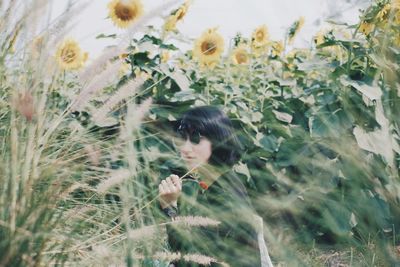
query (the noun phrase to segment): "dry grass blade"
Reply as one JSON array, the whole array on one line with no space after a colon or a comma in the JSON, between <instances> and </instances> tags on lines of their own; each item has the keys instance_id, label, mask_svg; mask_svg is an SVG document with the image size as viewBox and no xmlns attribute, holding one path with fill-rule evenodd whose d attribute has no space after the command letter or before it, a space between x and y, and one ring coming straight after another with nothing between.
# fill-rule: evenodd
<instances>
[{"instance_id":1,"label":"dry grass blade","mask_svg":"<svg viewBox=\"0 0 400 267\"><path fill-rule=\"evenodd\" d=\"M187 225L185 226L218 226L221 222L217 220L212 219L207 217L199 216L176 216L173 222L174 223Z\"/></svg>"},{"instance_id":2,"label":"dry grass blade","mask_svg":"<svg viewBox=\"0 0 400 267\"><path fill-rule=\"evenodd\" d=\"M129 170L123 169L119 170L118 170L111 173L111 177L110 178L106 180L101 182L97 187L97 192L102 193L104 193L112 187L120 184L130 177L131 174L130 174Z\"/></svg>"}]
</instances>

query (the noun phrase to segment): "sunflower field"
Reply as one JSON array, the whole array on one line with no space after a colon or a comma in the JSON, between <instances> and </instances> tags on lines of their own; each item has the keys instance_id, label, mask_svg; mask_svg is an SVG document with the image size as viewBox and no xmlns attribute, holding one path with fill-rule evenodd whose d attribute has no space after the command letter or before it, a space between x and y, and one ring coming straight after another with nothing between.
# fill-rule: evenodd
<instances>
[{"instance_id":1,"label":"sunflower field","mask_svg":"<svg viewBox=\"0 0 400 267\"><path fill-rule=\"evenodd\" d=\"M259 25L249 37L239 33L231 40L224 39L217 28L207 29L194 41L180 33L177 27L186 17L192 3L173 1L147 12L143 0L111 0L108 5L109 18L115 26L124 30L121 36L100 34L97 38L106 38L115 43L96 58L90 58L90 51L84 51L77 40L69 37L70 20L85 4L72 4L50 24L40 16L50 7L46 0L0 1L0 87L0 266L166 266L173 260L205 266L225 266L217 259L199 254L182 254L170 251L166 238L166 225L181 223L189 228L213 224L205 218L183 218L177 221L164 220L158 207L158 183L171 173L185 175L179 155L171 141L173 126L182 113L194 106L213 105L222 109L231 119L244 149L241 159L233 168L245 185L257 214L263 219L263 234L273 266L398 266L400 262L400 68L400 0L376 0L358 14L359 22L353 25L334 23L316 33L308 48L291 48L306 19L301 17L288 29L284 40L271 40L267 25ZM149 24L153 17L163 17L163 25L159 27ZM183 52L178 42L191 43L192 49Z\"/></svg>"}]
</instances>

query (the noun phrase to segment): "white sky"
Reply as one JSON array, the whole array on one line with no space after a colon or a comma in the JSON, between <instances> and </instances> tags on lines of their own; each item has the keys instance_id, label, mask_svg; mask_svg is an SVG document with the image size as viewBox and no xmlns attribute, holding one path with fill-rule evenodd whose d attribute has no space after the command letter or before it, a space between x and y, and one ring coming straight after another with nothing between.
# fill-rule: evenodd
<instances>
[{"instance_id":1,"label":"white sky","mask_svg":"<svg viewBox=\"0 0 400 267\"><path fill-rule=\"evenodd\" d=\"M301 16L305 16L305 24L295 41L294 46L299 47L307 47L314 34L323 27L325 20L334 17L336 21L355 23L359 16L359 9L365 7L369 0L249 0L194 0L182 23L178 23L178 30L190 38L196 38L207 28L218 26L219 31L225 38L227 43L240 31L244 36L249 37L254 29L265 23L269 29L271 40L282 40L286 31L294 21ZM107 4L111 0L96 0L88 2L88 7L77 14L77 25L68 35L78 40L84 50L89 52L91 58L100 54L105 45L110 44L116 41L94 39L99 34L124 33L114 26L108 16ZM58 15L64 10L69 0L53 0L53 17ZM149 12L156 7L167 1L163 0L142 0L145 12ZM160 26L163 21L160 17L156 17L149 24ZM166 10L163 16L167 15L170 11ZM85 0L76 0L72 2L82 2ZM184 1L177 1L178 5Z\"/></svg>"}]
</instances>

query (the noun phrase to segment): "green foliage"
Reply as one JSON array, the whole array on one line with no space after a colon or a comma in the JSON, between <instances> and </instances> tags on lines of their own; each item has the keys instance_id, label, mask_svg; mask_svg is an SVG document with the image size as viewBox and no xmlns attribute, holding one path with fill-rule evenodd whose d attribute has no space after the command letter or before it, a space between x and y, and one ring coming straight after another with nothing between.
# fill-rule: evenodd
<instances>
[{"instance_id":1,"label":"green foliage","mask_svg":"<svg viewBox=\"0 0 400 267\"><path fill-rule=\"evenodd\" d=\"M361 25L335 26L316 37L315 46L309 49L295 49L276 54L267 46L263 52L252 50L247 64L235 64L230 53L213 68L200 67L189 52L183 53L174 44L150 27L142 38L132 40L122 61L130 66L117 81L97 83L96 90L81 109L73 110L74 104L83 97L89 86L69 72L41 72L48 66L42 61L16 59L16 66L9 67L12 58L13 34L8 28L1 41L0 76L0 157L0 265L19 266L38 264L124 264L131 266L139 262L149 266L166 261L153 260L154 252L165 250L165 219L158 214L157 189L160 180L171 173L185 174L171 140L173 123L191 106L216 105L225 111L232 120L244 149L241 160L234 168L247 187L254 206L268 228L266 236L274 261L290 264L313 264L300 251L315 251L327 245L353 253L354 248L366 257L359 261L365 265L377 263L383 265L393 265L397 260L394 249L398 244L400 220L399 197L400 132L398 64L400 56L399 41L398 9L394 7L383 15L386 1L380 1L362 13L361 20L375 25L372 32L362 31ZM238 33L234 40L234 47L251 44L251 40ZM293 39L301 25L299 19L287 33ZM93 79L108 75L107 70L100 70ZM114 34L101 34L96 38L116 38ZM154 239L145 236L150 226ZM110 63L118 63L119 57L115 54ZM151 110L146 105L149 98L153 99ZM138 230L145 238L137 238ZM129 88L131 81L138 83ZM172 56L166 60L165 52Z\"/></svg>"}]
</instances>

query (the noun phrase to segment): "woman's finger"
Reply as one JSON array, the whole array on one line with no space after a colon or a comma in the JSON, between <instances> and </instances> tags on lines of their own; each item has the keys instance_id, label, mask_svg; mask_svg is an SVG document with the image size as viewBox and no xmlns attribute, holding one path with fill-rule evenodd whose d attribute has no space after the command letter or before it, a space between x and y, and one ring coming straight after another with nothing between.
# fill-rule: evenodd
<instances>
[{"instance_id":1,"label":"woman's finger","mask_svg":"<svg viewBox=\"0 0 400 267\"><path fill-rule=\"evenodd\" d=\"M172 181L179 191L181 191L182 187L182 182L177 175L172 175L171 180L172 178Z\"/></svg>"},{"instance_id":2,"label":"woman's finger","mask_svg":"<svg viewBox=\"0 0 400 267\"><path fill-rule=\"evenodd\" d=\"M171 192L176 192L178 189L173 182L171 178L172 177L167 177L166 179L168 187Z\"/></svg>"},{"instance_id":3,"label":"woman's finger","mask_svg":"<svg viewBox=\"0 0 400 267\"><path fill-rule=\"evenodd\" d=\"M159 194L162 195L166 192L165 191L164 188L162 184L159 184Z\"/></svg>"},{"instance_id":4,"label":"woman's finger","mask_svg":"<svg viewBox=\"0 0 400 267\"><path fill-rule=\"evenodd\" d=\"M171 191L170 187L166 181L164 180L163 180L160 185L161 189L162 187L163 194L167 194L171 193Z\"/></svg>"}]
</instances>

